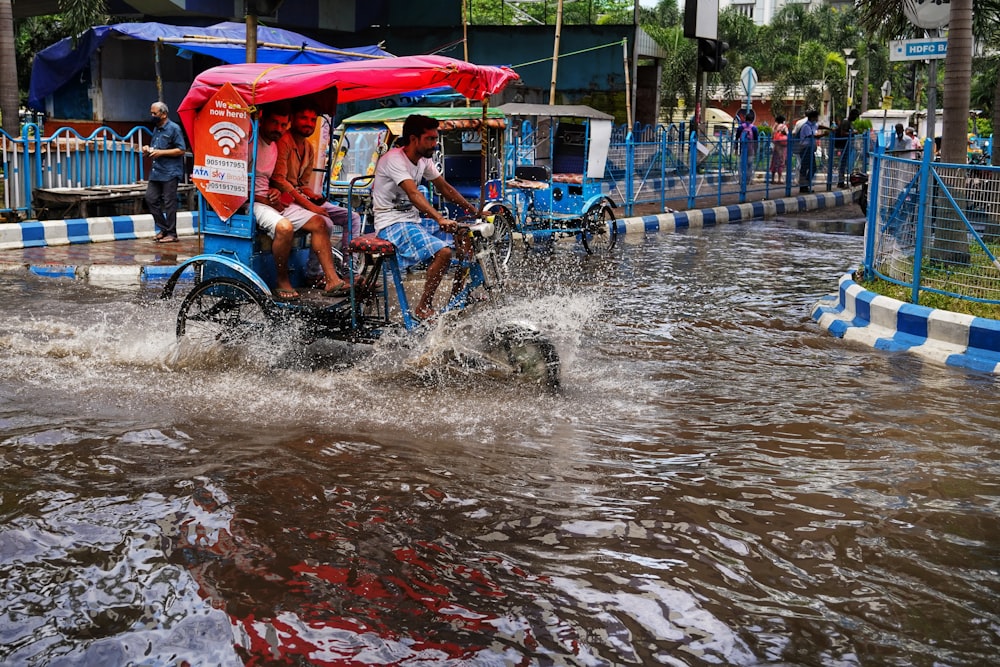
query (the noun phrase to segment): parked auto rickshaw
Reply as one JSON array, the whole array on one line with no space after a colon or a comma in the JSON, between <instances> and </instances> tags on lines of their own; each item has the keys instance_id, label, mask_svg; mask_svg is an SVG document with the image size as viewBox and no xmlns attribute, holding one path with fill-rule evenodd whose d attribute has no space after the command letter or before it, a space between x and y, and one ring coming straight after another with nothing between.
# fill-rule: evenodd
<instances>
[{"instance_id":1,"label":"parked auto rickshaw","mask_svg":"<svg viewBox=\"0 0 1000 667\"><path fill-rule=\"evenodd\" d=\"M614 117L583 105L553 105L510 103L497 107L508 119L514 159L506 184L516 220L516 229L528 243L570 237L577 239L589 254L610 250L617 242L618 228L613 209L616 205L609 195L611 185L604 180Z\"/></svg>"}]
</instances>

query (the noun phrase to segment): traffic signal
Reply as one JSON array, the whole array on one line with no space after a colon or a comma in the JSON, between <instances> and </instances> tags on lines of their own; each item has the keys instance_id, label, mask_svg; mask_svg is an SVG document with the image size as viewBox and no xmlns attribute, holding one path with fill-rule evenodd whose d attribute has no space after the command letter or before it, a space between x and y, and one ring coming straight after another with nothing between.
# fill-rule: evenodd
<instances>
[{"instance_id":1,"label":"traffic signal","mask_svg":"<svg viewBox=\"0 0 1000 667\"><path fill-rule=\"evenodd\" d=\"M704 72L718 72L722 71L729 61L722 55L729 49L728 43L717 40L713 40L704 38L698 38L698 65L700 70Z\"/></svg>"},{"instance_id":2,"label":"traffic signal","mask_svg":"<svg viewBox=\"0 0 1000 667\"><path fill-rule=\"evenodd\" d=\"M277 10L284 0L246 0L245 5L245 13L259 16L272 17L276 16Z\"/></svg>"}]
</instances>

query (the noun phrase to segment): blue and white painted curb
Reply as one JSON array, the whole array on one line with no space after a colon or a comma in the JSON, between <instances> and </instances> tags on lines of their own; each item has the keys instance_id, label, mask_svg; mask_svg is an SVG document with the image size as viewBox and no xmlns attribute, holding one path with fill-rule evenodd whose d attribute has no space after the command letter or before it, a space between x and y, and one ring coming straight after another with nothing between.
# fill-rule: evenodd
<instances>
[{"instance_id":1,"label":"blue and white painted curb","mask_svg":"<svg viewBox=\"0 0 1000 667\"><path fill-rule=\"evenodd\" d=\"M26 222L0 225L0 251L29 248L152 238L157 234L151 214L137 215ZM133 285L146 282L165 281L177 267L167 265L137 264L123 265L105 264L79 265L37 264L0 261L0 273L26 270L38 276L77 279L104 286ZM197 234L199 217L197 212L186 211L177 213L177 230L179 237Z\"/></svg>"},{"instance_id":2,"label":"blue and white painted curb","mask_svg":"<svg viewBox=\"0 0 1000 667\"><path fill-rule=\"evenodd\" d=\"M697 210L624 218L616 222L620 234L642 234L652 232L666 232L684 228L696 228L768 218L796 212L840 206L852 202L852 190L841 190ZM151 214L129 216L99 217L83 219L36 221L0 225L0 251L26 248L148 238L152 238L156 232ZM100 285L125 285L164 280L172 274L174 267L153 265L111 265L95 264L87 266L32 264L0 261L0 273L27 270L39 276L81 279ZM198 212L179 212L177 222L178 235L183 236L197 234Z\"/></svg>"},{"instance_id":3,"label":"blue and white painted curb","mask_svg":"<svg viewBox=\"0 0 1000 667\"><path fill-rule=\"evenodd\" d=\"M815 304L812 310L812 319L834 336L882 350L907 352L948 365L996 374L1000 372L1000 321L982 318L906 303L866 290L854 281L851 274L845 274L840 278L838 294Z\"/></svg>"},{"instance_id":4,"label":"blue and white painted curb","mask_svg":"<svg viewBox=\"0 0 1000 667\"><path fill-rule=\"evenodd\" d=\"M86 218L64 220L32 221L0 225L0 251L14 249L148 238L155 237L156 229L151 214ZM183 211L177 214L177 235L191 235L197 232L198 212Z\"/></svg>"},{"instance_id":5,"label":"blue and white painted curb","mask_svg":"<svg viewBox=\"0 0 1000 667\"><path fill-rule=\"evenodd\" d=\"M699 228L722 224L729 224L758 219L765 219L802 211L838 207L852 202L852 190L839 190L841 191L806 194L782 199L766 200L740 204L627 218L617 221L619 234L673 231L682 228Z\"/></svg>"}]
</instances>

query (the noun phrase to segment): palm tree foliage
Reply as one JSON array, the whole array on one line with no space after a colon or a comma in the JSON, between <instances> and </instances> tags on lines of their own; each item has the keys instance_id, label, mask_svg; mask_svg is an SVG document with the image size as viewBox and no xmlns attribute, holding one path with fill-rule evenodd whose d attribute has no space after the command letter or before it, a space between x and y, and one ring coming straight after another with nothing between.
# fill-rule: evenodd
<instances>
[{"instance_id":1,"label":"palm tree foliage","mask_svg":"<svg viewBox=\"0 0 1000 667\"><path fill-rule=\"evenodd\" d=\"M534 24L555 25L558 9L558 0L467 0L468 22L473 25L529 25ZM563 25L616 24L631 24L633 20L633 11L634 3L630 0L563 0L563 10L562 21Z\"/></svg>"},{"instance_id":2,"label":"palm tree foliage","mask_svg":"<svg viewBox=\"0 0 1000 667\"><path fill-rule=\"evenodd\" d=\"M781 100L790 92L804 95L806 106L818 106L823 90L815 86L818 81L839 101L846 98L847 70L843 49L854 49L855 67L865 73L855 82L855 105L868 98L871 107L879 105L881 82L888 80L892 84L895 108L920 108L926 105L923 64L889 62L888 40L921 37L925 34L906 20L900 0L858 0L857 7L787 3L775 14L769 25L758 27L731 7L720 12L718 37L731 45L726 57L729 63L722 73L710 74L710 82L726 85L731 100L741 96L737 77L744 66L753 65L761 80L774 82L774 110L789 115L803 110L782 108ZM677 7L675 0L663 0L654 10L641 12L642 26L668 53L661 85L662 105L670 111L678 97L690 99L694 89L696 55L692 40L684 39L679 14L675 23L665 25L663 18L670 17L669 8ZM980 43L996 48L1000 41L1000 0L976 0L972 31ZM981 90L987 81L997 81L998 56L993 56L977 62L974 77L965 72L965 81L974 80L973 90ZM1000 126L1000 92L993 92L989 95L978 94L976 108L993 111L993 127ZM964 75L947 65L941 68L946 78L950 68L958 76ZM938 94L945 103L955 103L951 95ZM968 100L968 86L962 98Z\"/></svg>"}]
</instances>

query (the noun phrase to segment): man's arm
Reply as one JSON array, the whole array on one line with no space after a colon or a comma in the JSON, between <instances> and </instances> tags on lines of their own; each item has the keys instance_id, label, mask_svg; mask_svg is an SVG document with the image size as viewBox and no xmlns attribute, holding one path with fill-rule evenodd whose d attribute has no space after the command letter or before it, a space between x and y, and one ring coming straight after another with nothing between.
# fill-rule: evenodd
<instances>
[{"instance_id":1,"label":"man's arm","mask_svg":"<svg viewBox=\"0 0 1000 667\"><path fill-rule=\"evenodd\" d=\"M271 175L270 180L271 187L278 189L281 192L291 192L295 189L288 177L288 162L292 147L292 143L286 140L286 135L281 138L278 142L278 151L274 169Z\"/></svg>"},{"instance_id":2,"label":"man's arm","mask_svg":"<svg viewBox=\"0 0 1000 667\"><path fill-rule=\"evenodd\" d=\"M324 210L315 204L304 194L297 189L290 179L289 161L294 145L294 141L289 141L287 135L278 142L278 154L274 170L270 179L270 186L282 193L291 193L293 202L317 215L325 215Z\"/></svg>"},{"instance_id":3,"label":"man's arm","mask_svg":"<svg viewBox=\"0 0 1000 667\"><path fill-rule=\"evenodd\" d=\"M172 147L168 148L156 149L146 145L143 149L151 159L155 159L165 157L181 157L185 155L185 143L179 127L175 125L173 128L168 128L168 134L167 138L168 142Z\"/></svg>"},{"instance_id":4,"label":"man's arm","mask_svg":"<svg viewBox=\"0 0 1000 667\"><path fill-rule=\"evenodd\" d=\"M180 148L154 149L147 146L147 154L153 159L165 157L179 157L184 155L185 151Z\"/></svg>"},{"instance_id":5,"label":"man's arm","mask_svg":"<svg viewBox=\"0 0 1000 667\"><path fill-rule=\"evenodd\" d=\"M405 179L398 184L400 188L404 191L413 205L425 216L435 220L440 226L443 231L450 232L457 231L457 223L449 220L442 215L441 212L434 208L427 198L420 192L415 182L411 179ZM439 177L442 182L444 177ZM437 179L434 182L436 186Z\"/></svg>"}]
</instances>

